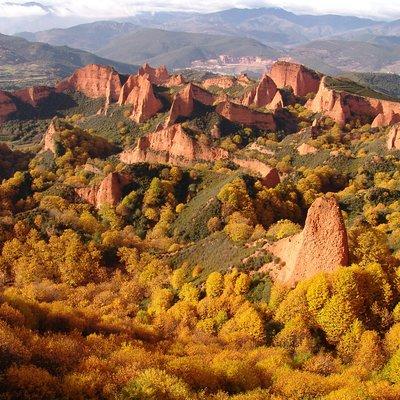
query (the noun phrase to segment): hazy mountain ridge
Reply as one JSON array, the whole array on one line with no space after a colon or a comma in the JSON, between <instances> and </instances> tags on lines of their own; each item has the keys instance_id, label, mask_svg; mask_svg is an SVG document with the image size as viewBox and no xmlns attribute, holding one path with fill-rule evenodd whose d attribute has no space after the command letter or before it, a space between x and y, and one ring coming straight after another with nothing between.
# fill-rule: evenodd
<instances>
[{"instance_id":1,"label":"hazy mountain ridge","mask_svg":"<svg viewBox=\"0 0 400 400\"><path fill-rule=\"evenodd\" d=\"M24 39L0 34L0 87L10 89L35 84L46 84L69 75L77 68L88 64L95 63L113 66L122 72L127 73L131 73L136 71L138 67L103 58L88 52L71 48L66 46L52 46L48 44L35 42L30 42Z\"/></svg>"}]
</instances>

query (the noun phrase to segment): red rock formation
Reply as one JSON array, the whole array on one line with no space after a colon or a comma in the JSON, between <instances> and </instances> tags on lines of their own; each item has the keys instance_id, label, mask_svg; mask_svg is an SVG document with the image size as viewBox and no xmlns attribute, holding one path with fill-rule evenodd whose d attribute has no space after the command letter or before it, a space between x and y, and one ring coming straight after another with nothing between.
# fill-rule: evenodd
<instances>
[{"instance_id":1,"label":"red rock formation","mask_svg":"<svg viewBox=\"0 0 400 400\"><path fill-rule=\"evenodd\" d=\"M44 145L43 147L43 151L47 151L48 150L55 154L56 148L56 140L57 132L58 132L56 123L57 119L58 118L53 118L49 126L48 127L46 132L43 138Z\"/></svg>"},{"instance_id":2,"label":"red rock formation","mask_svg":"<svg viewBox=\"0 0 400 400\"><path fill-rule=\"evenodd\" d=\"M316 148L306 143L302 143L297 149L298 153L302 156L315 153L319 150Z\"/></svg>"},{"instance_id":3,"label":"red rock formation","mask_svg":"<svg viewBox=\"0 0 400 400\"><path fill-rule=\"evenodd\" d=\"M212 94L196 85L189 83L185 88L176 94L170 110L169 115L166 121L165 126L167 127L172 125L176 122L179 117L189 117L192 113L194 109L194 101L197 101L205 105L210 106L214 103L214 98Z\"/></svg>"},{"instance_id":4,"label":"red rock formation","mask_svg":"<svg viewBox=\"0 0 400 400\"><path fill-rule=\"evenodd\" d=\"M253 173L264 177L266 176L271 172L272 168L268 165L256 159L242 159L237 158L233 159L234 163L242 168L252 172Z\"/></svg>"},{"instance_id":5,"label":"red rock formation","mask_svg":"<svg viewBox=\"0 0 400 400\"><path fill-rule=\"evenodd\" d=\"M34 107L38 106L41 102L45 100L54 92L54 88L46 86L34 86L36 87L31 87L19 90L13 93L13 95L23 102L31 105Z\"/></svg>"},{"instance_id":6,"label":"red rock formation","mask_svg":"<svg viewBox=\"0 0 400 400\"><path fill-rule=\"evenodd\" d=\"M237 82L243 86L247 86L252 82L246 74L242 74L237 77Z\"/></svg>"},{"instance_id":7,"label":"red rock formation","mask_svg":"<svg viewBox=\"0 0 400 400\"><path fill-rule=\"evenodd\" d=\"M99 185L96 186L91 186L80 188L76 188L75 191L78 196L86 202L96 207L97 195L99 189Z\"/></svg>"},{"instance_id":8,"label":"red rock formation","mask_svg":"<svg viewBox=\"0 0 400 400\"><path fill-rule=\"evenodd\" d=\"M179 86L185 84L186 82L184 78L181 74L177 74L179 75L174 75L170 77L168 81L165 84L164 82L164 86L169 87Z\"/></svg>"},{"instance_id":9,"label":"red rock formation","mask_svg":"<svg viewBox=\"0 0 400 400\"><path fill-rule=\"evenodd\" d=\"M148 75L151 82L152 83L158 85L162 85L169 81L170 77L166 67L164 65L157 68L152 68L149 64L145 63L138 71L138 75Z\"/></svg>"},{"instance_id":10,"label":"red rock formation","mask_svg":"<svg viewBox=\"0 0 400 400\"><path fill-rule=\"evenodd\" d=\"M264 75L257 86L248 93L243 100L243 104L247 106L253 105L256 107L265 107L269 105L273 101L275 96L277 93L277 87L273 80L267 75Z\"/></svg>"},{"instance_id":11,"label":"red rock formation","mask_svg":"<svg viewBox=\"0 0 400 400\"><path fill-rule=\"evenodd\" d=\"M103 180L100 185L81 188L76 189L76 193L83 199L90 204L91 204L99 209L102 205L106 205L115 206L121 200L123 181L118 173L109 173Z\"/></svg>"},{"instance_id":12,"label":"red rock formation","mask_svg":"<svg viewBox=\"0 0 400 400\"><path fill-rule=\"evenodd\" d=\"M10 93L3 91L0 90L0 123L3 123L7 121L12 115L13 114L17 112L17 107Z\"/></svg>"},{"instance_id":13,"label":"red rock formation","mask_svg":"<svg viewBox=\"0 0 400 400\"><path fill-rule=\"evenodd\" d=\"M382 113L378 114L372 123L372 128L388 126L392 125L396 123L400 122L400 114L396 113L392 110L390 110L386 112L388 113Z\"/></svg>"},{"instance_id":14,"label":"red rock formation","mask_svg":"<svg viewBox=\"0 0 400 400\"><path fill-rule=\"evenodd\" d=\"M278 170L256 159L240 159L236 158L232 160L234 163L242 168L262 177L261 180L262 185L269 188L273 188L281 182L280 176Z\"/></svg>"},{"instance_id":15,"label":"red rock formation","mask_svg":"<svg viewBox=\"0 0 400 400\"><path fill-rule=\"evenodd\" d=\"M267 108L274 111L283 107L286 105L283 97L280 90L277 90L277 91L274 97L270 103L268 104Z\"/></svg>"},{"instance_id":16,"label":"red rock formation","mask_svg":"<svg viewBox=\"0 0 400 400\"><path fill-rule=\"evenodd\" d=\"M56 92L63 92L68 90L80 92L91 98L106 98L108 103L118 101L123 82L123 77L116 72L113 68L94 64L90 64L75 71L72 76L60 82L56 87Z\"/></svg>"},{"instance_id":17,"label":"red rock formation","mask_svg":"<svg viewBox=\"0 0 400 400\"><path fill-rule=\"evenodd\" d=\"M272 131L276 129L276 124L273 115L270 113L265 113L253 110L238 104L227 101L217 104L216 112L232 122L242 124L248 126L252 126L257 127L264 130L270 130Z\"/></svg>"},{"instance_id":18,"label":"red rock formation","mask_svg":"<svg viewBox=\"0 0 400 400\"><path fill-rule=\"evenodd\" d=\"M400 103L398 102L374 99L370 98L369 101L371 105L374 109L377 114L373 122L372 123L372 127L382 127L391 125L400 122Z\"/></svg>"},{"instance_id":19,"label":"red rock formation","mask_svg":"<svg viewBox=\"0 0 400 400\"><path fill-rule=\"evenodd\" d=\"M394 125L389 132L387 142L387 146L388 150L400 150L400 125L399 123L395 125Z\"/></svg>"},{"instance_id":20,"label":"red rock formation","mask_svg":"<svg viewBox=\"0 0 400 400\"><path fill-rule=\"evenodd\" d=\"M229 153L223 149L210 147L193 139L185 132L180 124L177 124L172 126L140 138L135 148L126 150L120 154L121 161L128 164L143 162L158 163L168 163L178 165L186 165L195 161L212 161L227 158Z\"/></svg>"},{"instance_id":21,"label":"red rock formation","mask_svg":"<svg viewBox=\"0 0 400 400\"><path fill-rule=\"evenodd\" d=\"M342 91L340 92L329 88L326 83L326 76L321 81L319 89L314 99L307 102L306 106L314 112L319 112L331 118L342 127L348 122L354 119L358 118L364 122L370 120L373 127L377 127L389 125L393 123L400 122L400 103L396 102L371 98L364 97Z\"/></svg>"},{"instance_id":22,"label":"red rock formation","mask_svg":"<svg viewBox=\"0 0 400 400\"><path fill-rule=\"evenodd\" d=\"M298 281L309 278L320 272L332 272L340 266L347 266L349 261L347 234L340 209L336 199L323 197L316 200L309 209L304 228L302 232L292 237L283 239L269 246L269 250L277 257L281 259L286 264L281 269L275 268L271 271L271 276L276 280L284 284L295 285Z\"/></svg>"},{"instance_id":23,"label":"red rock formation","mask_svg":"<svg viewBox=\"0 0 400 400\"><path fill-rule=\"evenodd\" d=\"M270 76L275 83L279 88L288 87L292 87L293 91L296 96L305 96L310 93L316 93L318 90L320 82L320 77L316 72L309 69L302 65L284 61L278 61L271 68Z\"/></svg>"},{"instance_id":24,"label":"red rock formation","mask_svg":"<svg viewBox=\"0 0 400 400\"><path fill-rule=\"evenodd\" d=\"M261 181L262 185L268 188L273 188L277 186L281 181L281 179L278 171L276 168L272 168L267 175L262 178Z\"/></svg>"},{"instance_id":25,"label":"red rock formation","mask_svg":"<svg viewBox=\"0 0 400 400\"><path fill-rule=\"evenodd\" d=\"M219 88L226 89L230 88L236 84L237 80L235 77L231 76L215 76L217 77L213 77L205 79L202 83L202 85L205 89L209 89L209 88L214 86Z\"/></svg>"},{"instance_id":26,"label":"red rock formation","mask_svg":"<svg viewBox=\"0 0 400 400\"><path fill-rule=\"evenodd\" d=\"M133 109L131 118L138 123L144 122L159 112L162 108L162 102L154 95L153 86L147 74L143 75L131 75L121 89L118 101L119 104L129 104L133 105Z\"/></svg>"}]
</instances>

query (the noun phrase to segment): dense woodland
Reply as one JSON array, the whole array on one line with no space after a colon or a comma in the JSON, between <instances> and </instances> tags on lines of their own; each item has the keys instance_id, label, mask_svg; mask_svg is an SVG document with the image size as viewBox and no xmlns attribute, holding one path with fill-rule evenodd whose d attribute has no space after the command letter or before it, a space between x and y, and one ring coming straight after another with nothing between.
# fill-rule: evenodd
<instances>
[{"instance_id":1,"label":"dense woodland","mask_svg":"<svg viewBox=\"0 0 400 400\"><path fill-rule=\"evenodd\" d=\"M286 177L275 189L263 186L258 178L242 172L226 160L183 167L145 164L123 165L115 155L119 146L134 143L137 137L151 127L154 121L138 127L122 117L105 132L96 129L101 120L85 119L77 113L60 121L61 127L55 156L32 146L12 150L4 143L0 148L0 283L0 398L6 400L93 400L98 399L139 400L224 399L247 400L317 399L322 400L395 400L400 398L400 153L385 149L387 129L373 129L356 121L341 129L328 118L321 118L321 134L315 139L299 134L269 133L236 126L220 138L218 144L232 153L241 152L251 157L250 143L275 152L267 161ZM291 288L272 282L267 273L258 270L273 258L261 245L300 232L312 201L324 195L337 197L344 216L349 237L351 265L330 274L324 272ZM75 188L97 184L112 171L130 178L122 199L115 207L103 206L97 209L76 196ZM209 130L214 116L206 113L184 123L202 142L210 141ZM288 108L301 129L308 130L315 116L299 104ZM318 149L317 153L300 157L295 148L304 141ZM18 128L29 131L25 124Z\"/></svg>"}]
</instances>

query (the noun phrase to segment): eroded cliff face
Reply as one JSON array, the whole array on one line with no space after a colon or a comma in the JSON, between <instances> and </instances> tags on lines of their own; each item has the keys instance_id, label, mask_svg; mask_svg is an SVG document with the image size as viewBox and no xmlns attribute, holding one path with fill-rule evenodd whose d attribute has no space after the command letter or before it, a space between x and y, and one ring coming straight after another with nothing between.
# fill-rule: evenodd
<instances>
[{"instance_id":1,"label":"eroded cliff face","mask_svg":"<svg viewBox=\"0 0 400 400\"><path fill-rule=\"evenodd\" d=\"M310 93L315 93L318 91L321 77L316 72L311 70L300 64L283 61L277 61L272 67L269 75L276 84L278 88L291 87L296 96L305 96Z\"/></svg>"},{"instance_id":2,"label":"eroded cliff face","mask_svg":"<svg viewBox=\"0 0 400 400\"><path fill-rule=\"evenodd\" d=\"M268 188L273 188L277 186L281 181L281 178L279 173L277 169L275 168L271 168L271 169L261 180L262 185Z\"/></svg>"},{"instance_id":3,"label":"eroded cliff face","mask_svg":"<svg viewBox=\"0 0 400 400\"><path fill-rule=\"evenodd\" d=\"M269 105L274 99L277 93L277 87L275 83L268 75L264 75L256 87L251 90L244 98L242 104L246 106L252 105L256 107L268 107Z\"/></svg>"},{"instance_id":4,"label":"eroded cliff face","mask_svg":"<svg viewBox=\"0 0 400 400\"><path fill-rule=\"evenodd\" d=\"M99 209L103 205L107 205L114 206L118 204L121 199L124 182L118 173L109 173L103 180L100 185L96 185L82 188L77 188L76 191L77 195L83 199L83 200Z\"/></svg>"},{"instance_id":5,"label":"eroded cliff face","mask_svg":"<svg viewBox=\"0 0 400 400\"><path fill-rule=\"evenodd\" d=\"M226 89L230 88L236 84L237 83L237 79L233 76L216 76L214 77L208 78L203 81L202 84L205 89L208 89L214 86L222 89Z\"/></svg>"},{"instance_id":6,"label":"eroded cliff face","mask_svg":"<svg viewBox=\"0 0 400 400\"><path fill-rule=\"evenodd\" d=\"M265 113L253 110L246 107L229 101L225 101L218 104L215 111L225 118L232 122L242 124L247 126L251 126L256 127L260 129L273 131L276 129L276 125L273 114L269 113Z\"/></svg>"},{"instance_id":7,"label":"eroded cliff face","mask_svg":"<svg viewBox=\"0 0 400 400\"><path fill-rule=\"evenodd\" d=\"M372 123L372 127L382 127L392 125L396 123L400 122L400 103L391 101L372 99L370 99L370 103L373 108L377 114L373 122Z\"/></svg>"},{"instance_id":8,"label":"eroded cliff face","mask_svg":"<svg viewBox=\"0 0 400 400\"><path fill-rule=\"evenodd\" d=\"M359 119L363 122L372 122L372 127L380 127L390 125L400 121L400 103L390 101L364 97L341 91L339 92L328 87L326 76L321 81L319 89L314 99L307 102L306 106L314 112L322 113L331 118L341 127L352 120Z\"/></svg>"},{"instance_id":9,"label":"eroded cliff face","mask_svg":"<svg viewBox=\"0 0 400 400\"><path fill-rule=\"evenodd\" d=\"M388 150L400 150L400 123L396 123L390 130L388 136L387 142L387 146Z\"/></svg>"},{"instance_id":10,"label":"eroded cliff face","mask_svg":"<svg viewBox=\"0 0 400 400\"><path fill-rule=\"evenodd\" d=\"M168 87L180 86L186 84L186 81L183 75L179 74L177 75L172 75L167 82L162 85Z\"/></svg>"},{"instance_id":11,"label":"eroded cliff face","mask_svg":"<svg viewBox=\"0 0 400 400\"><path fill-rule=\"evenodd\" d=\"M36 107L42 102L48 99L53 92L54 94L54 88L46 86L35 86L19 90L13 93L13 95L23 102L32 105L30 106Z\"/></svg>"},{"instance_id":12,"label":"eroded cliff face","mask_svg":"<svg viewBox=\"0 0 400 400\"><path fill-rule=\"evenodd\" d=\"M91 64L75 71L73 75L59 83L56 87L56 91L63 92L68 90L81 92L90 98L106 98L109 103L118 101L121 89L124 81L124 77L116 72L113 68L95 64Z\"/></svg>"},{"instance_id":13,"label":"eroded cliff face","mask_svg":"<svg viewBox=\"0 0 400 400\"><path fill-rule=\"evenodd\" d=\"M242 168L247 170L251 172L256 175L258 175L262 177L264 177L269 174L272 168L268 165L256 159L246 159L234 158L233 161L234 163Z\"/></svg>"},{"instance_id":14,"label":"eroded cliff face","mask_svg":"<svg viewBox=\"0 0 400 400\"><path fill-rule=\"evenodd\" d=\"M0 90L0 123L3 123L7 121L13 114L17 112L17 107L14 100L9 92L3 91Z\"/></svg>"},{"instance_id":15,"label":"eroded cliff face","mask_svg":"<svg viewBox=\"0 0 400 400\"><path fill-rule=\"evenodd\" d=\"M269 188L272 188L278 185L281 181L281 179L278 170L256 159L244 159L234 158L232 161L237 165L246 170L257 176L261 177L260 181L261 181L262 185Z\"/></svg>"},{"instance_id":16,"label":"eroded cliff face","mask_svg":"<svg viewBox=\"0 0 400 400\"><path fill-rule=\"evenodd\" d=\"M161 163L186 166L192 162L199 161L213 161L228 158L228 152L222 149L208 146L195 140L186 133L180 124L175 125L142 137L134 148L126 150L119 155L122 162L129 164L144 162L157 163Z\"/></svg>"},{"instance_id":17,"label":"eroded cliff face","mask_svg":"<svg viewBox=\"0 0 400 400\"><path fill-rule=\"evenodd\" d=\"M131 118L138 123L141 123L146 121L158 113L162 108L162 102L156 97L153 89L153 85L150 80L149 75L145 74L143 75L134 75L130 76L120 91L118 102L120 105L129 104L133 106Z\"/></svg>"},{"instance_id":18,"label":"eroded cliff face","mask_svg":"<svg viewBox=\"0 0 400 400\"><path fill-rule=\"evenodd\" d=\"M328 88L325 83L326 78L324 77L321 82L319 89L314 99L309 101L306 106L314 112L321 112L325 115L331 118L338 124L342 127L345 125L350 113L349 107L344 104L343 96L341 94L334 91Z\"/></svg>"},{"instance_id":19,"label":"eroded cliff face","mask_svg":"<svg viewBox=\"0 0 400 400\"><path fill-rule=\"evenodd\" d=\"M57 126L57 118L53 118L44 135L43 140L43 151L51 151L54 155L56 151L56 139L58 131Z\"/></svg>"},{"instance_id":20,"label":"eroded cliff face","mask_svg":"<svg viewBox=\"0 0 400 400\"><path fill-rule=\"evenodd\" d=\"M155 68L152 67L148 64L146 63L142 66L141 66L138 72L138 75L148 75L150 81L154 84L159 85L163 85L167 83L170 79L170 76L167 69L165 65Z\"/></svg>"},{"instance_id":21,"label":"eroded cliff face","mask_svg":"<svg viewBox=\"0 0 400 400\"><path fill-rule=\"evenodd\" d=\"M313 146L306 143L302 143L297 149L298 153L302 156L312 154L314 154L318 152L318 149Z\"/></svg>"},{"instance_id":22,"label":"eroded cliff face","mask_svg":"<svg viewBox=\"0 0 400 400\"><path fill-rule=\"evenodd\" d=\"M349 259L349 254L347 234L341 212L337 201L333 198L321 197L314 201L309 210L303 231L295 236L283 239L269 246L269 251L285 263L282 268L270 265L272 278L284 284L294 286L298 281L310 278L320 272L331 272L335 270L339 267L348 265Z\"/></svg>"},{"instance_id":23,"label":"eroded cliff face","mask_svg":"<svg viewBox=\"0 0 400 400\"><path fill-rule=\"evenodd\" d=\"M179 117L188 117L194 112L195 101L203 104L209 106L213 105L214 101L214 96L209 92L190 82L188 85L175 95L168 117L165 123L166 127L173 125L177 121Z\"/></svg>"}]
</instances>

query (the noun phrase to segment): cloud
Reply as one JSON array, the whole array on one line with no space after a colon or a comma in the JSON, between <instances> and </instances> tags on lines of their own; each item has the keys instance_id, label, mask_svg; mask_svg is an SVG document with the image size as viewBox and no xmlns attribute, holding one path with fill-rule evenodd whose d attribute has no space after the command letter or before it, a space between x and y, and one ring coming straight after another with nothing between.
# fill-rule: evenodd
<instances>
[{"instance_id":1,"label":"cloud","mask_svg":"<svg viewBox=\"0 0 400 400\"><path fill-rule=\"evenodd\" d=\"M6 2L2 3L0 0L0 17L9 18L14 18L34 16L46 15L47 11L39 5L31 4L33 5L23 5L15 3Z\"/></svg>"},{"instance_id":2,"label":"cloud","mask_svg":"<svg viewBox=\"0 0 400 400\"><path fill-rule=\"evenodd\" d=\"M282 7L296 12L317 14L330 13L375 17L376 18L395 19L400 17L400 0L305 0L301 1L297 0L203 0L196 2L190 2L186 0L86 0L42 0L43 4L51 6L56 14L62 16L88 16L92 18L114 18L134 15L139 12L146 11L187 11L210 12L234 7L243 8L250 8L270 6ZM25 7L14 5L8 5L4 0L0 0L0 11L4 16L41 15L46 12L37 6Z\"/></svg>"}]
</instances>

